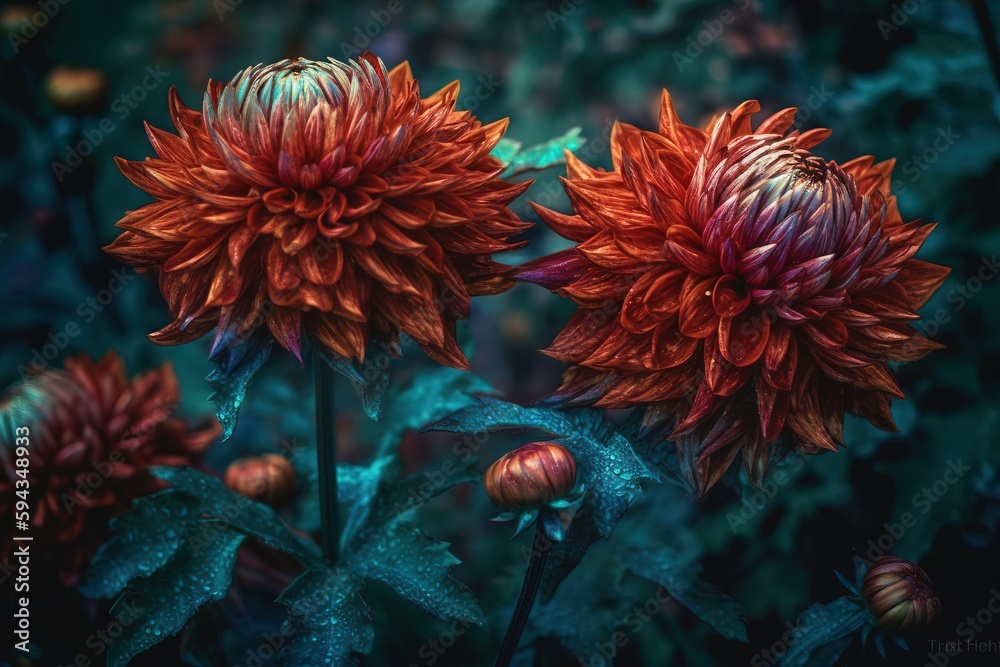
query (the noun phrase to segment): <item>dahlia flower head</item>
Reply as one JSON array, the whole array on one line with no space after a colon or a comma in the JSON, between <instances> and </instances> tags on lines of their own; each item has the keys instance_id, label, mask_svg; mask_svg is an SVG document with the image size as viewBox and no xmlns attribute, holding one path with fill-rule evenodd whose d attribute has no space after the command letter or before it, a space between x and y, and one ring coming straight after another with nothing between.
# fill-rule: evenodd
<instances>
[{"instance_id":1,"label":"dahlia flower head","mask_svg":"<svg viewBox=\"0 0 1000 667\"><path fill-rule=\"evenodd\" d=\"M809 454L842 446L844 413L857 414L883 429L895 429L889 399L903 397L888 363L918 359L939 346L913 329L916 312L943 282L949 269L913 257L935 225L903 222L889 184L894 161L875 163L871 156L840 164L820 158L810 151L830 134L829 130L791 131L797 109L785 109L752 128L751 116L760 106L751 100L710 123L706 131L681 123L667 91L663 92L658 133L616 123L611 139L613 170L593 169L568 154L565 187L575 214L567 215L535 206L543 222L576 245L523 266L519 276L575 301L580 307L545 354L572 365L551 400L570 405L641 409L643 436L675 443L682 473L692 491L700 497L720 479L740 454L750 482L759 483L775 461L798 449Z\"/></svg>"},{"instance_id":2,"label":"dahlia flower head","mask_svg":"<svg viewBox=\"0 0 1000 667\"><path fill-rule=\"evenodd\" d=\"M108 520L120 514L133 499L163 488L146 470L152 466L187 466L197 464L221 429L214 421L194 427L173 415L180 399L177 377L169 364L130 379L122 360L112 351L97 362L85 356L67 359L64 369L45 370L10 388L0 399L0 515L11 518L0 532L0 552L7 553L14 545L12 532L16 492L28 487L30 512L29 529L34 544L54 555L60 572L68 584L77 579L86 560L95 552L105 534ZM25 435L17 427L28 427L27 467L17 453L18 437Z\"/></svg>"},{"instance_id":3,"label":"dahlia flower head","mask_svg":"<svg viewBox=\"0 0 1000 667\"><path fill-rule=\"evenodd\" d=\"M503 165L489 154L507 128L506 120L483 126L469 111L455 111L458 81L423 99L406 62L388 72L381 60L368 53L351 62L298 60L248 68L227 83L210 82L200 112L185 107L171 88L168 105L179 136L146 125L157 159L118 162L124 175L158 200L128 214L116 225L126 230L106 249L113 257L142 271L159 272L159 286L175 320L149 337L160 345L186 343L217 327L213 357L263 328L282 346L300 358L302 347L313 342L343 358L363 361L367 344L381 337L395 342L403 331L439 363L467 369L468 361L456 343L455 321L469 317L471 296L498 293L513 284L510 268L493 261L490 255L522 246L508 238L527 227L506 206L531 183L510 184L498 179Z\"/></svg>"}]
</instances>

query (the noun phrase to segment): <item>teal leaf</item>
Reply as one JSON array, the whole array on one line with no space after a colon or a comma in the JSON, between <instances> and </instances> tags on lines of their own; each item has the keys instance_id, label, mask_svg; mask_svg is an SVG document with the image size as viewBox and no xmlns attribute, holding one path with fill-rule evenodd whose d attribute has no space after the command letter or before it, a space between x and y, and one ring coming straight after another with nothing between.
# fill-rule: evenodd
<instances>
[{"instance_id":1,"label":"teal leaf","mask_svg":"<svg viewBox=\"0 0 1000 667\"><path fill-rule=\"evenodd\" d=\"M547 407L526 407L489 397L481 397L478 403L461 410L435 423L425 426L421 431L475 432L484 430L492 432L536 429L552 435L563 435L579 433L601 438L614 432L603 422L599 411L587 410L566 411Z\"/></svg>"},{"instance_id":2,"label":"teal leaf","mask_svg":"<svg viewBox=\"0 0 1000 667\"><path fill-rule=\"evenodd\" d=\"M321 355L331 369L347 378L352 384L356 393L361 399L363 408L371 420L378 420L380 415L382 400L389 383L391 360L400 357L400 346L398 341L385 337L379 337L370 342L365 352L365 358L363 362L341 356L318 344Z\"/></svg>"},{"instance_id":3,"label":"teal leaf","mask_svg":"<svg viewBox=\"0 0 1000 667\"><path fill-rule=\"evenodd\" d=\"M877 464L876 469L891 476L894 480L896 502L891 514L884 519L886 523L905 523L909 526L892 547L892 554L916 562L920 561L931 548L940 529L946 526L960 524L972 518L974 489L971 478L985 464L1000 462L1000 415L996 412L971 409L952 413L924 415L910 440L913 446L909 456L897 462ZM963 433L961 438L951 437L955 433Z\"/></svg>"},{"instance_id":4,"label":"teal leaf","mask_svg":"<svg viewBox=\"0 0 1000 667\"><path fill-rule=\"evenodd\" d=\"M462 562L448 551L448 543L437 541L423 533L412 518L412 512L407 512L388 522L381 530L369 535L368 539L353 552L345 556L345 563L361 575L382 581L426 611L446 620L454 619L479 625L484 624L485 618L472 592L449 575L449 568Z\"/></svg>"},{"instance_id":5,"label":"teal leaf","mask_svg":"<svg viewBox=\"0 0 1000 667\"><path fill-rule=\"evenodd\" d=\"M481 474L474 468L475 460L461 465L446 465L440 472L442 477L433 479L423 473L417 473L404 477L399 476L400 461L396 455L389 455L375 460L368 466L344 464L338 465L338 495L341 514L347 516L342 533L342 548L347 551L352 543L358 543L396 517L461 484L478 481Z\"/></svg>"},{"instance_id":6,"label":"teal leaf","mask_svg":"<svg viewBox=\"0 0 1000 667\"><path fill-rule=\"evenodd\" d=\"M831 667L849 644L854 634L867 623L867 613L864 606L849 598L842 597L827 605L814 604L799 616L791 633L788 648L780 663L784 667Z\"/></svg>"},{"instance_id":7,"label":"teal leaf","mask_svg":"<svg viewBox=\"0 0 1000 667\"><path fill-rule=\"evenodd\" d=\"M109 646L108 667L125 667L135 656L181 630L198 609L207 602L219 600L225 596L229 587L238 549L245 536L230 532L221 532L208 548L193 548L185 544L175 552L166 565L153 574L132 579L110 611L122 626L121 635Z\"/></svg>"},{"instance_id":8,"label":"teal leaf","mask_svg":"<svg viewBox=\"0 0 1000 667\"><path fill-rule=\"evenodd\" d=\"M230 345L215 345L209 358L220 367L210 372L206 379L214 391L210 398L216 405L216 416L223 428L223 439L229 439L236 425L239 411L245 398L248 387L256 374L267 360L274 341L270 336L259 331Z\"/></svg>"},{"instance_id":9,"label":"teal leaf","mask_svg":"<svg viewBox=\"0 0 1000 667\"><path fill-rule=\"evenodd\" d=\"M740 606L716 586L700 579L701 567L697 562L682 557L680 553L670 548L662 547L657 549L630 550L623 555L624 563L634 574L662 585L675 599L725 638L744 642L748 641L745 624Z\"/></svg>"},{"instance_id":10,"label":"teal leaf","mask_svg":"<svg viewBox=\"0 0 1000 667\"><path fill-rule=\"evenodd\" d=\"M854 597L860 597L860 587L865 568L861 559L855 559L856 577L856 581L852 581L848 579L838 571L834 571L835 575L841 583L843 585L851 592Z\"/></svg>"},{"instance_id":11,"label":"teal leaf","mask_svg":"<svg viewBox=\"0 0 1000 667\"><path fill-rule=\"evenodd\" d=\"M658 480L659 476L644 464L635 454L627 440L604 421L600 411L592 410L565 411L546 407L524 407L483 396L479 405L468 406L449 417L422 429L472 433L511 430L538 430L557 437L556 442L570 450L577 462L578 480L587 490L581 511L570 527L564 540L551 548L541 589L543 601L550 599L561 581L579 564L590 545L599 540L609 537L629 506L640 493L642 480Z\"/></svg>"},{"instance_id":12,"label":"teal leaf","mask_svg":"<svg viewBox=\"0 0 1000 667\"><path fill-rule=\"evenodd\" d=\"M682 471L676 447L669 439L669 430L662 427L651 429L643 424L647 419L653 423L673 423L661 417L654 417L652 413L666 410L662 405L653 404L638 407L630 413L617 430L630 441L637 456L653 469L662 472L664 476L689 492L691 491Z\"/></svg>"},{"instance_id":13,"label":"teal leaf","mask_svg":"<svg viewBox=\"0 0 1000 667\"><path fill-rule=\"evenodd\" d=\"M111 527L116 531L101 547L92 560L84 582L80 589L82 594L92 599L111 599L124 589L128 581L136 577L150 575L165 565L183 542L187 525L192 519L185 500L181 494L169 490L150 496L136 499L129 510L119 518L112 520Z\"/></svg>"},{"instance_id":14,"label":"teal leaf","mask_svg":"<svg viewBox=\"0 0 1000 667\"><path fill-rule=\"evenodd\" d=\"M496 390L487 382L471 373L451 368L437 366L432 369L419 372L406 387L394 387L386 394L383 428L379 436L378 451L383 454L391 453L400 443L406 431L417 429L475 403L477 394L493 394Z\"/></svg>"},{"instance_id":15,"label":"teal leaf","mask_svg":"<svg viewBox=\"0 0 1000 667\"><path fill-rule=\"evenodd\" d=\"M436 475L420 472L404 477L398 477L398 459L394 459L393 474L386 474L377 496L372 506L369 524L376 529L408 511L416 509L432 499L462 484L480 482L481 474L476 468L476 459L457 464L448 461L438 470Z\"/></svg>"},{"instance_id":16,"label":"teal leaf","mask_svg":"<svg viewBox=\"0 0 1000 667\"><path fill-rule=\"evenodd\" d=\"M836 665L838 659L848 647L855 638L854 634L848 633L821 646L812 653L807 664L819 667L831 666ZM886 657L883 651L882 657Z\"/></svg>"},{"instance_id":17,"label":"teal leaf","mask_svg":"<svg viewBox=\"0 0 1000 667\"><path fill-rule=\"evenodd\" d=\"M389 382L391 360L400 357L400 346L398 341L384 338L377 338L371 342L366 350L365 359L357 368L362 378L362 383L354 382L354 387L361 399L364 410L372 420L377 420L380 414L382 399Z\"/></svg>"},{"instance_id":18,"label":"teal leaf","mask_svg":"<svg viewBox=\"0 0 1000 667\"><path fill-rule=\"evenodd\" d=\"M347 515L347 519L342 530L341 541L342 548L346 548L367 520L372 504L376 498L384 472L394 464L394 457L381 457L368 466L361 466L345 464L338 465L337 475L338 485L338 502L342 513Z\"/></svg>"},{"instance_id":19,"label":"teal leaf","mask_svg":"<svg viewBox=\"0 0 1000 667\"><path fill-rule=\"evenodd\" d=\"M149 472L194 499L193 506L200 515L201 523L209 522L223 528L230 528L245 535L254 537L269 546L286 552L307 563L321 560L320 551L314 543L300 538L293 534L270 506L255 502L225 486L219 479L188 467L152 467Z\"/></svg>"},{"instance_id":20,"label":"teal leaf","mask_svg":"<svg viewBox=\"0 0 1000 667\"><path fill-rule=\"evenodd\" d=\"M358 465L339 463L337 467L337 484L340 512L345 518L341 532L341 544L342 548L353 539L356 532L367 520L368 512L379 488L380 481L387 468L394 463L394 457L382 457L374 461L369 465ZM297 510L295 514L293 524L301 530L312 532L318 531L320 526L319 485L318 475L314 469L307 472L307 478L303 480L302 491L296 501ZM306 465L314 465L313 461Z\"/></svg>"},{"instance_id":21,"label":"teal leaf","mask_svg":"<svg viewBox=\"0 0 1000 667\"><path fill-rule=\"evenodd\" d=\"M505 171L501 174L501 178L507 178L524 172L539 170L565 163L565 150L572 152L578 150L585 144L586 140L580 136L581 128L576 127L561 136L523 150L520 142L509 140L501 140L491 153L496 158L505 166Z\"/></svg>"},{"instance_id":22,"label":"teal leaf","mask_svg":"<svg viewBox=\"0 0 1000 667\"><path fill-rule=\"evenodd\" d=\"M490 154L499 161L506 167L520 151L523 145L521 141L505 138L501 138Z\"/></svg>"},{"instance_id":23,"label":"teal leaf","mask_svg":"<svg viewBox=\"0 0 1000 667\"><path fill-rule=\"evenodd\" d=\"M88 577L93 592L111 595L124 588L112 609L116 616L137 628L124 633L109 653L109 666L120 667L134 656L182 629L204 603L221 599L228 589L239 545L249 536L295 556L312 573L297 580L281 598L290 611L288 636L303 637L291 642L286 664L324 664L331 655L338 664L346 664L352 652L368 652L372 646L372 630L368 612L358 593L366 577L381 580L432 614L470 624L483 624L483 615L472 593L448 573L460 561L448 551L448 545L424 534L416 524L414 510L429 498L471 478L470 468L461 466L411 503L411 491L427 481L426 475L399 476L400 461L396 455L382 458L370 466L342 466L339 476L339 502L348 519L341 570L329 574L316 545L296 537L272 510L228 489L220 480L190 468L152 467L151 472L172 487L140 501L118 521L119 534L115 534L95 562L96 570Z\"/></svg>"},{"instance_id":24,"label":"teal leaf","mask_svg":"<svg viewBox=\"0 0 1000 667\"><path fill-rule=\"evenodd\" d=\"M315 343L319 348L321 356L332 370L345 377L354 384L363 384L364 380L360 373L354 360L350 358L339 355L320 345Z\"/></svg>"},{"instance_id":25,"label":"teal leaf","mask_svg":"<svg viewBox=\"0 0 1000 667\"><path fill-rule=\"evenodd\" d=\"M279 664L297 667L309 665L353 665L352 653L368 653L372 648L374 633L368 609L359 594L364 582L351 572L343 569L329 570L324 568L308 570L297 578L277 599L289 610L288 628L281 633L290 638L280 655Z\"/></svg>"},{"instance_id":26,"label":"teal leaf","mask_svg":"<svg viewBox=\"0 0 1000 667\"><path fill-rule=\"evenodd\" d=\"M532 611L521 645L531 645L538 637L555 637L585 665L590 664L598 645L605 645L608 651L607 661L600 664L611 664L618 648L612 638L620 628L627 628L630 611L641 598L623 582L624 571L614 558L601 561L597 566L581 567L569 575L566 582L548 603L537 605ZM503 622L508 621L511 610L504 610Z\"/></svg>"}]
</instances>

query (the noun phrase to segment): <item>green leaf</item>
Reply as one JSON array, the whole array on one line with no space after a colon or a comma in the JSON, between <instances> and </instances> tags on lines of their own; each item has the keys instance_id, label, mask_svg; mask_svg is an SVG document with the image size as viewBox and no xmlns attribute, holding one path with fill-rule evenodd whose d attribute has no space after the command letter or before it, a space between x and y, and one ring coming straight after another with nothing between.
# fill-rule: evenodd
<instances>
[{"instance_id":1,"label":"green leaf","mask_svg":"<svg viewBox=\"0 0 1000 667\"><path fill-rule=\"evenodd\" d=\"M500 178L507 178L525 172L543 169L565 163L565 150L573 152L579 149L585 144L586 140L580 136L581 128L576 127L561 136L523 150L520 142L502 139L494 149L491 154L500 161L506 168Z\"/></svg>"},{"instance_id":2,"label":"green leaf","mask_svg":"<svg viewBox=\"0 0 1000 667\"><path fill-rule=\"evenodd\" d=\"M282 633L291 638L280 654L279 664L296 667L310 665L353 665L352 653L369 653L372 648L374 633L368 609L359 594L364 582L348 570L311 569L299 576L279 597L278 601L288 608L290 629Z\"/></svg>"},{"instance_id":3,"label":"green leaf","mask_svg":"<svg viewBox=\"0 0 1000 667\"><path fill-rule=\"evenodd\" d=\"M228 591L238 548L245 538L241 535L226 531L218 534L216 539L206 548L191 547L186 544L178 548L167 564L153 574L132 579L121 596L115 603L110 612L122 625L121 635L111 644L108 654L108 667L125 667L135 656L181 630L198 609L205 603L222 599Z\"/></svg>"},{"instance_id":4,"label":"green leaf","mask_svg":"<svg viewBox=\"0 0 1000 667\"><path fill-rule=\"evenodd\" d=\"M113 537L97 561L98 570L91 576L95 592L113 594L128 582L112 610L135 627L113 646L109 665L123 665L135 655L180 630L201 606L226 595L239 545L248 535L293 555L310 568L311 575L298 579L282 598L292 617L290 622L306 643L294 642L287 664L323 664L325 658L312 661L315 656L335 656L340 665L349 659L350 652L367 652L371 649L372 631L367 609L358 594L365 576L383 581L434 615L482 625L484 618L472 593L448 574L449 568L459 562L446 545L423 534L413 519L418 503L406 503L410 490L427 477L420 475L399 478L399 457L390 455L368 466L341 466L339 500L348 517L342 571L328 575L317 546L294 535L272 509L231 491L218 479L190 468L153 468L151 473L172 485L170 489L138 502L119 522L121 533ZM466 468L459 468L433 489L438 494L470 478ZM157 534L164 526L173 527L180 537ZM310 600L319 600L316 612L309 612Z\"/></svg>"},{"instance_id":5,"label":"green leaf","mask_svg":"<svg viewBox=\"0 0 1000 667\"><path fill-rule=\"evenodd\" d=\"M623 559L627 567L637 575L664 586L675 599L725 638L747 642L748 638L740 606L716 586L700 579L701 566L696 562L683 558L677 551L667 548L631 550L623 554Z\"/></svg>"},{"instance_id":6,"label":"green leaf","mask_svg":"<svg viewBox=\"0 0 1000 667\"><path fill-rule=\"evenodd\" d=\"M330 368L350 380L356 392L361 399L363 408L370 419L377 421L380 415L382 400L389 383L391 360L400 357L400 346L398 341L382 336L371 341L366 349L364 361L360 363L353 359L343 357L321 346L319 352Z\"/></svg>"},{"instance_id":7,"label":"green leaf","mask_svg":"<svg viewBox=\"0 0 1000 667\"><path fill-rule=\"evenodd\" d=\"M206 380L215 392L208 398L216 403L216 416L223 428L223 440L230 438L236 425L240 408L245 398L247 390L254 377L269 357L273 341L268 335L259 332L230 345L216 344L209 358L219 365L219 369L211 371Z\"/></svg>"},{"instance_id":8,"label":"green leaf","mask_svg":"<svg viewBox=\"0 0 1000 667\"><path fill-rule=\"evenodd\" d=\"M616 558L608 558L587 567L581 567L568 576L565 585L560 588L548 603L539 605L532 610L521 645L530 645L537 637L555 637L584 664L589 664L599 645L606 645L613 654L617 648L612 638L617 630L628 625L630 611L640 596L623 584L624 571ZM509 621L511 609L504 609L503 622ZM606 657L610 661L615 655Z\"/></svg>"},{"instance_id":9,"label":"green leaf","mask_svg":"<svg viewBox=\"0 0 1000 667\"><path fill-rule=\"evenodd\" d=\"M408 386L390 390L385 399L384 427L379 436L378 451L382 454L391 453L399 444L406 431L415 430L476 402L475 394L492 394L497 391L486 381L469 372L445 367L435 367L431 370L419 372Z\"/></svg>"},{"instance_id":10,"label":"green leaf","mask_svg":"<svg viewBox=\"0 0 1000 667\"><path fill-rule=\"evenodd\" d=\"M499 161L506 167L520 151L523 145L521 141L505 138L501 138L490 154Z\"/></svg>"},{"instance_id":11,"label":"green leaf","mask_svg":"<svg viewBox=\"0 0 1000 667\"><path fill-rule=\"evenodd\" d=\"M386 475L377 497L372 507L370 524L377 527L390 522L393 518L411 510L418 508L435 497L465 483L479 483L482 475L476 468L476 460L472 459L460 464L452 464L448 461L433 475L420 472L404 477L398 477L398 460L393 469L395 474Z\"/></svg>"},{"instance_id":12,"label":"green leaf","mask_svg":"<svg viewBox=\"0 0 1000 667\"><path fill-rule=\"evenodd\" d=\"M342 530L341 547L345 549L368 519L370 508L376 497L385 471L396 463L394 457L388 456L376 460L370 466L338 465L337 475L338 485L338 501L342 513L346 513L347 519Z\"/></svg>"},{"instance_id":13,"label":"green leaf","mask_svg":"<svg viewBox=\"0 0 1000 667\"><path fill-rule=\"evenodd\" d=\"M186 499L176 491L168 490L150 496L136 499L129 510L119 518L112 520L111 527L116 531L101 547L92 560L84 584L79 588L82 594L93 599L110 599L123 590L129 580L139 576L148 576L165 565L183 542L187 525L193 520Z\"/></svg>"},{"instance_id":14,"label":"green leaf","mask_svg":"<svg viewBox=\"0 0 1000 667\"><path fill-rule=\"evenodd\" d=\"M448 543L437 541L424 534L412 519L412 512L407 512L388 522L381 530L371 534L364 544L345 557L345 563L361 575L382 581L425 610L445 620L455 619L480 625L486 621L474 596L468 588L450 576L448 569L462 562L448 551Z\"/></svg>"},{"instance_id":15,"label":"green leaf","mask_svg":"<svg viewBox=\"0 0 1000 667\"><path fill-rule=\"evenodd\" d=\"M537 429L552 435L562 435L578 433L596 436L609 434L613 431L603 423L598 412L589 410L566 411L547 407L526 407L489 397L481 397L478 404L471 405L437 422L423 427L420 432L437 431L460 432L519 430Z\"/></svg>"},{"instance_id":16,"label":"green leaf","mask_svg":"<svg viewBox=\"0 0 1000 667\"><path fill-rule=\"evenodd\" d=\"M790 637L788 648L780 663L784 667L831 667L851 641L844 641L860 629L867 621L867 612L863 606L846 597L841 597L828 605L814 604L799 616Z\"/></svg>"},{"instance_id":17,"label":"green leaf","mask_svg":"<svg viewBox=\"0 0 1000 667\"><path fill-rule=\"evenodd\" d=\"M971 518L974 506L971 477L984 463L1000 463L1000 417L995 411L989 412L977 409L947 414L928 414L923 417L911 440L914 444L909 457L896 463L881 464L877 469L892 476L896 487L896 504L886 522L901 523L905 514L910 513L911 525L892 547L892 554L917 562L929 551L940 528L961 523ZM954 433L961 433L963 437L955 438ZM871 538L877 541L878 535Z\"/></svg>"},{"instance_id":18,"label":"green leaf","mask_svg":"<svg viewBox=\"0 0 1000 667\"><path fill-rule=\"evenodd\" d=\"M203 521L207 520L255 538L267 545L290 554L305 563L322 561L320 551L313 542L299 538L291 532L272 508L261 503L254 502L245 496L229 489L221 480L189 467L154 467L149 470L153 475L167 482L174 488L187 494L196 501L193 505Z\"/></svg>"},{"instance_id":19,"label":"green leaf","mask_svg":"<svg viewBox=\"0 0 1000 667\"><path fill-rule=\"evenodd\" d=\"M581 511L570 527L566 539L551 548L541 588L543 602L550 599L561 581L579 564L590 545L599 540L609 537L629 506L641 491L641 480L659 480L658 474L646 466L635 454L628 441L604 422L600 412L593 410L566 411L544 407L524 407L483 396L479 405L470 406L439 422L422 429L461 432L500 431L515 429L526 430L535 429L559 437L554 441L570 450L577 462L578 478L584 485L587 491Z\"/></svg>"}]
</instances>

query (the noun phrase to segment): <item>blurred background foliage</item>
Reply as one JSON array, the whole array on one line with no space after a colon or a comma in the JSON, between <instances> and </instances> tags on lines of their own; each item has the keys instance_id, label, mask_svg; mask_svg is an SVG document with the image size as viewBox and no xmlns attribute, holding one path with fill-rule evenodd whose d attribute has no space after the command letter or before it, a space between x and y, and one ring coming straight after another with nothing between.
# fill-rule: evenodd
<instances>
[{"instance_id":1,"label":"blurred background foliage","mask_svg":"<svg viewBox=\"0 0 1000 667\"><path fill-rule=\"evenodd\" d=\"M112 0L27 4L36 35L29 37L13 8L4 9L0 156L0 385L12 383L33 359L58 366L66 355L117 349L134 373L170 360L184 389L180 412L192 419L210 415L208 340L177 348L157 348L144 337L170 321L154 281L117 266L97 249L113 240L121 213L148 200L116 170L112 156L140 159L151 154L142 121L168 129L167 89L175 85L185 103L198 108L207 80L226 80L248 65L291 57L346 59L370 48L390 66L408 58L425 95L457 78L462 82L461 104L485 121L510 117L508 136L529 146L579 127L588 142L577 152L587 163L609 167L608 136L615 119L653 130L662 87L669 88L683 120L697 125L751 97L760 101L764 114L798 105L800 128L831 127L834 135L816 151L839 161L866 154L897 159L894 188L904 218L941 222L920 256L954 268L946 284L924 309L923 331L948 347L898 371L908 399L894 404L899 433L884 433L852 419L843 453L791 460L764 490L721 488L695 506L671 486L652 486L606 545L593 552L570 580L576 631L593 633L577 658L556 640L558 620L540 613L533 654L540 664L612 664L601 651L632 608L654 597L656 584L623 577L620 553L641 546L679 550L701 561L704 577L740 602L748 619L749 644L722 640L678 605L662 605L618 650L617 665L764 665L801 609L844 593L832 571L852 572L852 558L880 547L919 562L930 575L944 604L944 620L930 635L911 642L911 654L891 649L889 664L925 664L930 639L955 639L957 624L983 607L998 584L1000 497L997 399L1000 392L1000 292L995 261L1000 241L1000 133L997 85L972 3L955 0L668 0L527 2L398 0L336 4L305 0ZM523 537L512 541L508 528L486 522L494 512L480 487L466 485L434 501L422 514L427 533L449 542L463 563L454 574L479 596L491 627L455 630L373 585L365 592L378 635L367 665L488 664L524 572ZM476 301L467 333L475 343L474 374L438 378L447 398L433 407L457 409L469 401L468 393L495 392L514 402L527 403L556 388L561 365L540 355L572 312L571 304L538 287L522 285L501 296ZM310 375L282 351L253 383L234 437L212 449L210 464L218 470L247 452L280 452L291 459L300 479L300 495L284 512L305 530L316 527ZM339 397L340 458L365 464L398 446L408 471L437 471L460 454L456 435L413 433L417 416L388 412L379 424L369 423L346 384ZM175 664L179 647L217 643L228 664L242 664L280 613L267 591L249 587L202 616L182 637L142 656L134 664ZM82 649L94 664L104 664L85 639L106 623L105 610L88 606L73 592L56 591L39 604L37 641L46 647L38 665L62 664ZM103 71L109 84L106 105L82 115L62 111L45 95L47 76L59 64ZM527 200L567 211L555 168L542 172L513 210L537 222ZM564 247L565 242L540 225L514 263ZM484 466L525 439L492 436L474 451ZM398 395L425 361L413 347L395 371ZM855 643L844 656L844 665L883 664ZM938 494L933 484L958 460L968 471ZM898 539L886 531L906 511L918 518ZM954 664L997 664L995 655L960 657ZM452 636L455 645L440 653L428 643ZM989 626L978 638L1000 640L1000 626ZM982 3L1000 23L1000 2Z\"/></svg>"}]
</instances>

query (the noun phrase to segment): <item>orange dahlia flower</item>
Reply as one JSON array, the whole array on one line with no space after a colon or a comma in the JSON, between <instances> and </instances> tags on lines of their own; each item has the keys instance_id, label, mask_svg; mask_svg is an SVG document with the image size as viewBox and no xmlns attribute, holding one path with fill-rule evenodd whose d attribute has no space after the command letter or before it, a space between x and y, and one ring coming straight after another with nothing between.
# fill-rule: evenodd
<instances>
[{"instance_id":1,"label":"orange dahlia flower","mask_svg":"<svg viewBox=\"0 0 1000 667\"><path fill-rule=\"evenodd\" d=\"M889 188L893 160L876 164L867 156L839 165L809 152L830 133L824 129L789 132L797 109L785 109L752 129L750 115L760 109L756 101L746 102L702 130L682 124L664 90L658 133L616 124L612 137L613 171L591 169L568 154L568 178L563 181L576 215L565 215L536 206L539 215L552 229L579 245L524 266L521 275L577 302L581 307L546 353L573 366L564 376L555 400L612 408L643 406L643 428L652 437L667 436L676 443L682 469L692 489L700 495L714 485L740 453L749 478L758 483L772 462L796 446L807 452L834 450L842 443L845 411L863 417L882 429L894 429L889 399L903 397L888 362L917 359L938 346L911 328L917 310L943 282L949 269L912 258L934 226L903 222Z\"/></svg>"},{"instance_id":2,"label":"orange dahlia flower","mask_svg":"<svg viewBox=\"0 0 1000 667\"><path fill-rule=\"evenodd\" d=\"M54 552L65 577L72 582L85 561L96 550L109 519L121 513L133 499L162 487L146 470L155 465L179 466L196 464L221 430L217 422L195 428L172 415L180 399L176 377L170 364L130 379L121 359L112 351L97 363L85 356L65 361L65 370L46 370L9 390L0 400L0 514L8 520L0 531L0 554L13 547L14 509L26 488L30 514L28 532L41 549L60 545ZM27 442L27 457L20 457L17 448ZM27 433L14 429L25 426Z\"/></svg>"},{"instance_id":3,"label":"orange dahlia flower","mask_svg":"<svg viewBox=\"0 0 1000 667\"><path fill-rule=\"evenodd\" d=\"M469 363L456 343L454 323L469 316L469 296L496 293L510 286L509 268L491 261L491 254L521 247L507 239L527 227L506 206L529 185L500 181L501 164L489 154L506 129L506 120L484 126L468 112L456 112L457 81L424 100L406 62L389 72L378 58L367 54L350 63L299 60L249 68L226 84L210 82L201 113L185 107L171 89L169 110L180 137L147 126L148 136L160 159L118 162L125 176L158 200L126 215L117 225L127 230L106 250L116 258L141 270L158 271L160 288L175 320L149 338L162 345L192 341L217 326L215 349L228 347L265 326L280 344L300 357L304 336L343 357L363 360L367 342L380 335L395 341L402 330L437 361L466 369Z\"/></svg>"}]
</instances>

